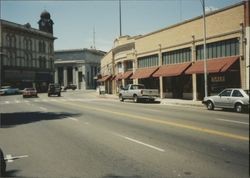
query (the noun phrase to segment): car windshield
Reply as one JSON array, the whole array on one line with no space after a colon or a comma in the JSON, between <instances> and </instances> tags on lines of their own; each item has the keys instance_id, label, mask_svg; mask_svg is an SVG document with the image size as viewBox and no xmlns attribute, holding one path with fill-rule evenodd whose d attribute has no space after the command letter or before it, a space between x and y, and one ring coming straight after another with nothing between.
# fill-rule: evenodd
<instances>
[{"instance_id":1,"label":"car windshield","mask_svg":"<svg viewBox=\"0 0 250 178\"><path fill-rule=\"evenodd\" d=\"M32 88L27 88L24 90L29 91L34 91L36 89Z\"/></svg>"}]
</instances>

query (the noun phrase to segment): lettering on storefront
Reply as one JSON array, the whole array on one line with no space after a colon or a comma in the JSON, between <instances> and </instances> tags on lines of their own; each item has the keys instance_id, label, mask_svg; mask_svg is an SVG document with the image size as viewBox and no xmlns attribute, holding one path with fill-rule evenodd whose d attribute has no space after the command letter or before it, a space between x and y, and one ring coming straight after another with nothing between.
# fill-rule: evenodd
<instances>
[{"instance_id":1,"label":"lettering on storefront","mask_svg":"<svg viewBox=\"0 0 250 178\"><path fill-rule=\"evenodd\" d=\"M215 76L211 77L211 82L215 82L213 83L220 82L225 82L225 76Z\"/></svg>"}]
</instances>

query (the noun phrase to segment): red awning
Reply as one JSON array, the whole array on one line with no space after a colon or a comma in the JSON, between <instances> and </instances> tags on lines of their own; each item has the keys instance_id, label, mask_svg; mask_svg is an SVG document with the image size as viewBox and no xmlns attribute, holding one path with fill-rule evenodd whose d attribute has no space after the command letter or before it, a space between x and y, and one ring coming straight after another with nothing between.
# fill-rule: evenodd
<instances>
[{"instance_id":1,"label":"red awning","mask_svg":"<svg viewBox=\"0 0 250 178\"><path fill-rule=\"evenodd\" d=\"M139 78L137 79L148 78L152 76L152 74L160 67L152 67L150 68L145 68L137 69L134 74L129 78L134 79L135 79Z\"/></svg>"},{"instance_id":2,"label":"red awning","mask_svg":"<svg viewBox=\"0 0 250 178\"><path fill-rule=\"evenodd\" d=\"M121 77L121 79L126 79L130 77L133 73L133 71L127 71L124 73L123 74Z\"/></svg>"},{"instance_id":3,"label":"red awning","mask_svg":"<svg viewBox=\"0 0 250 178\"><path fill-rule=\"evenodd\" d=\"M122 74L123 73L118 73L114 79L115 80L121 80Z\"/></svg>"},{"instance_id":4,"label":"red awning","mask_svg":"<svg viewBox=\"0 0 250 178\"><path fill-rule=\"evenodd\" d=\"M182 74L191 64L191 62L187 62L189 63L176 64L172 64L161 66L153 75L153 77L158 77L162 76L165 77L174 76L178 76Z\"/></svg>"},{"instance_id":5,"label":"red awning","mask_svg":"<svg viewBox=\"0 0 250 178\"><path fill-rule=\"evenodd\" d=\"M104 82L112 77L110 76L112 75L106 75L101 78L96 81L98 82Z\"/></svg>"},{"instance_id":6,"label":"red awning","mask_svg":"<svg viewBox=\"0 0 250 178\"><path fill-rule=\"evenodd\" d=\"M239 58L239 56L236 56L232 57L226 57L214 59L207 60L207 73L213 73L224 72L228 70L232 64L234 64ZM192 66L185 71L185 74L192 74L196 73L199 74L204 73L204 61L202 60L198 61L196 61Z\"/></svg>"}]
</instances>

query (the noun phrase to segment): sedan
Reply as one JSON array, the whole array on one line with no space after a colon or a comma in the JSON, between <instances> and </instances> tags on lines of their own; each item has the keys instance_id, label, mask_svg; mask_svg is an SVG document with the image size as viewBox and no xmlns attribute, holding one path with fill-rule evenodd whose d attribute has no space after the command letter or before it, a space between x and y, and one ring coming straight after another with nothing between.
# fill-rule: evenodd
<instances>
[{"instance_id":1,"label":"sedan","mask_svg":"<svg viewBox=\"0 0 250 178\"><path fill-rule=\"evenodd\" d=\"M37 94L37 90L34 88L25 88L23 91L23 98L28 97L37 97L38 95Z\"/></svg>"},{"instance_id":2,"label":"sedan","mask_svg":"<svg viewBox=\"0 0 250 178\"><path fill-rule=\"evenodd\" d=\"M218 95L205 97L202 102L204 104L205 104L208 110L212 110L215 108L226 108L235 109L236 112L241 112L245 109L249 109L249 96L243 89L237 88L227 88L229 89L225 89L220 93Z\"/></svg>"}]
</instances>

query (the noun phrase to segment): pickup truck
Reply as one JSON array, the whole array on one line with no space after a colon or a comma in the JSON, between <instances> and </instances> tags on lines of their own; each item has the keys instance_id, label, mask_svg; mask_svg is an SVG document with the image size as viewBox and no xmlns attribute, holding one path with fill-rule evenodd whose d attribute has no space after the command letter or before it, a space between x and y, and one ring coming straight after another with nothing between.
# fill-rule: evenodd
<instances>
[{"instance_id":1,"label":"pickup truck","mask_svg":"<svg viewBox=\"0 0 250 178\"><path fill-rule=\"evenodd\" d=\"M144 85L140 84L130 84L125 87L126 88L121 88L120 92L119 93L119 99L122 103L124 100L125 99L131 99L136 103L140 101L141 100L148 100L153 102L155 99L155 98L159 96L159 94L158 89L145 89Z\"/></svg>"}]
</instances>

